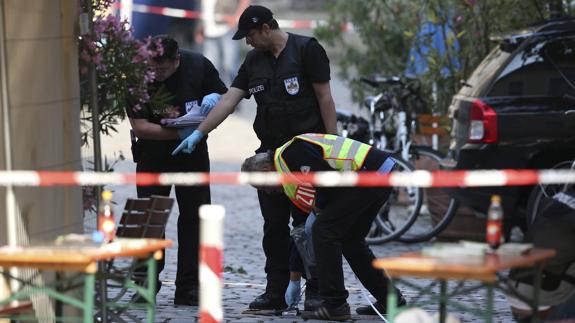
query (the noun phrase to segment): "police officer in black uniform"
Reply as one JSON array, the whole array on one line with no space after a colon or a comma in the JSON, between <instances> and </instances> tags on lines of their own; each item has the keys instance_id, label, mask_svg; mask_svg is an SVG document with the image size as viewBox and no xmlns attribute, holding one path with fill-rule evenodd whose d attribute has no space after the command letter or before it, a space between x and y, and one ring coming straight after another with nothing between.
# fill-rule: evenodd
<instances>
[{"instance_id":1,"label":"police officer in black uniform","mask_svg":"<svg viewBox=\"0 0 575 323\"><path fill-rule=\"evenodd\" d=\"M220 80L218 72L209 60L202 55L178 49L178 43L168 36L163 35L154 37L154 42L160 42L163 48L163 55L153 58L151 66L157 77L150 97L163 98L161 106L155 101L142 107L134 105L126 109L133 131L138 139L132 146L134 158L137 163L137 173L148 172L209 172L209 160L207 144L205 139L199 142L195 151L191 154L182 154L175 156L170 155L184 137L190 134L193 129L187 128L178 130L161 127L161 119L184 115L192 108L209 109L213 107L220 95L227 91L225 84ZM209 186L174 186L179 209L178 226L178 261L174 304L183 305L198 305L198 269L199 223L198 209L200 205L211 203ZM137 186L138 197L147 197L154 195L170 196L171 186ZM158 264L158 273L164 268L164 258Z\"/></svg>"},{"instance_id":2,"label":"police officer in black uniform","mask_svg":"<svg viewBox=\"0 0 575 323\"><path fill-rule=\"evenodd\" d=\"M184 140L174 153L193 151L201 138L218 125L233 111L242 98L254 95L257 105L257 112L253 127L262 144L255 152L264 152L278 147L296 135L309 132L324 133L337 133L335 108L329 84L330 78L329 60L322 46L313 38L284 32L280 29L270 10L262 6L251 5L243 12L239 20L238 30L232 38L236 40L246 38L246 43L254 48L248 54L230 88L206 119L193 134ZM305 215L290 203L289 199L280 192L270 193L258 190L259 203L264 220L263 250L266 256L265 270L267 275L266 292L255 299L250 305L250 309L259 310L277 310L286 308L284 296L289 280L289 260L291 240L289 226L290 214L294 219L294 225L304 221ZM311 302L313 289L308 281L304 306L307 310L315 305Z\"/></svg>"}]
</instances>

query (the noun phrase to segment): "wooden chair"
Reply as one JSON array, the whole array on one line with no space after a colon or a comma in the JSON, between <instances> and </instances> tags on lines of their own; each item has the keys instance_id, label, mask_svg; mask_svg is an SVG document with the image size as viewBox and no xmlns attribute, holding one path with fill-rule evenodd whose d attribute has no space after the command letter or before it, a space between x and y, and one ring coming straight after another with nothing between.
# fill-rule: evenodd
<instances>
[{"instance_id":1,"label":"wooden chair","mask_svg":"<svg viewBox=\"0 0 575 323\"><path fill-rule=\"evenodd\" d=\"M449 117L424 114L417 115L418 129L418 133L425 136L429 136L433 135L444 136L449 134L447 128L450 121Z\"/></svg>"},{"instance_id":2,"label":"wooden chair","mask_svg":"<svg viewBox=\"0 0 575 323\"><path fill-rule=\"evenodd\" d=\"M420 145L427 145L432 146L433 149L437 150L441 150L449 145L449 131L450 119L445 116L440 116L425 114L417 114L417 133L412 136L413 143Z\"/></svg>"},{"instance_id":3,"label":"wooden chair","mask_svg":"<svg viewBox=\"0 0 575 323\"><path fill-rule=\"evenodd\" d=\"M150 198L131 198L127 199L123 212L116 231L116 237L121 238L147 238L162 239L164 236L166 225L174 203L174 199L169 197L152 195ZM107 296L106 303L133 303L135 299L126 295L131 285L145 285L145 263L136 259L116 259L107 263L105 271ZM125 311L130 306L122 306L115 310L109 310L107 314L110 320L116 322L124 322L125 320L119 316L123 315L137 321L131 314Z\"/></svg>"},{"instance_id":4,"label":"wooden chair","mask_svg":"<svg viewBox=\"0 0 575 323\"><path fill-rule=\"evenodd\" d=\"M129 198L126 202L123 213L118 225L116 236L124 238L163 238L165 232L165 228L172 208L174 203L174 199L167 197L154 195L150 198Z\"/></svg>"}]
</instances>

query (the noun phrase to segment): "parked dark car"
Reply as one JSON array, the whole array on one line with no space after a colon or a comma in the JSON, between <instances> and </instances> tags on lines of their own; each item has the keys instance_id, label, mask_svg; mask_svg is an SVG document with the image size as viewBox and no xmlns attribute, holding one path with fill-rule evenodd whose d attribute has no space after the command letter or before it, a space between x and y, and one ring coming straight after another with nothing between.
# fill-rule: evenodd
<instances>
[{"instance_id":1,"label":"parked dark car","mask_svg":"<svg viewBox=\"0 0 575 323\"><path fill-rule=\"evenodd\" d=\"M456 162L455 169L540 169L549 168L560 161L575 158L575 19L564 19L544 23L519 33L512 34L499 39L500 44L479 65L452 100L449 110L453 128L450 148ZM450 193L475 211L485 214L491 194L501 194L503 202L507 234L511 224L523 225L525 208L533 187L482 187L484 188L449 189Z\"/></svg>"}]
</instances>

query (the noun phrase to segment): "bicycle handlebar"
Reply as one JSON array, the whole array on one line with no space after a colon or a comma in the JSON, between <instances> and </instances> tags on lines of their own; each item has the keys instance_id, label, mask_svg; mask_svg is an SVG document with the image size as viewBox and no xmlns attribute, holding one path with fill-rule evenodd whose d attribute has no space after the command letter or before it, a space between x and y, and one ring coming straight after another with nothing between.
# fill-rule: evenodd
<instances>
[{"instance_id":1,"label":"bicycle handlebar","mask_svg":"<svg viewBox=\"0 0 575 323\"><path fill-rule=\"evenodd\" d=\"M404 110L410 104L412 104L414 111L423 111L426 104L425 100L422 98L421 89L421 84L419 79L415 77L403 76L392 76L388 77L380 76L367 77L363 76L358 79L363 83L367 84L383 93L389 93L397 99L400 110ZM409 103L406 100L414 100Z\"/></svg>"},{"instance_id":2,"label":"bicycle handlebar","mask_svg":"<svg viewBox=\"0 0 575 323\"><path fill-rule=\"evenodd\" d=\"M375 88L379 88L383 85L404 85L404 83L401 79L401 78L397 76L387 77L376 76L375 78L360 77L360 81L371 86Z\"/></svg>"}]
</instances>

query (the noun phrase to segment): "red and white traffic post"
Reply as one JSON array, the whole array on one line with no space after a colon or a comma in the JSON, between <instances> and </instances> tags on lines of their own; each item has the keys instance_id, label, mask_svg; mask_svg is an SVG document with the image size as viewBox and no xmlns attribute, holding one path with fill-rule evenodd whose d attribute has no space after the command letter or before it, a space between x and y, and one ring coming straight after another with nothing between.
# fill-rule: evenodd
<instances>
[{"instance_id":1,"label":"red and white traffic post","mask_svg":"<svg viewBox=\"0 0 575 323\"><path fill-rule=\"evenodd\" d=\"M225 208L220 205L202 205L199 210L200 222L200 251L199 255L200 259L199 272L200 287L199 310L199 321L202 323L212 323L221 322L223 318L222 295L223 279L222 275L223 249L223 222L225 214Z\"/></svg>"}]
</instances>

